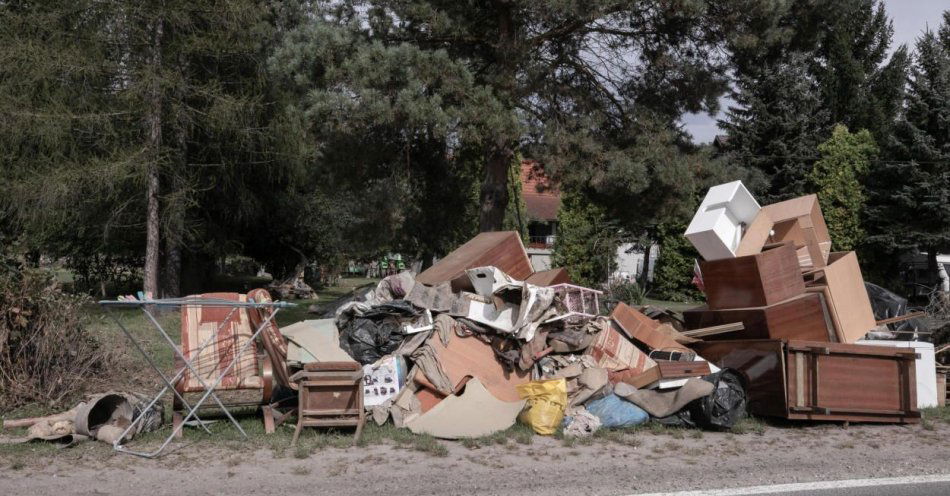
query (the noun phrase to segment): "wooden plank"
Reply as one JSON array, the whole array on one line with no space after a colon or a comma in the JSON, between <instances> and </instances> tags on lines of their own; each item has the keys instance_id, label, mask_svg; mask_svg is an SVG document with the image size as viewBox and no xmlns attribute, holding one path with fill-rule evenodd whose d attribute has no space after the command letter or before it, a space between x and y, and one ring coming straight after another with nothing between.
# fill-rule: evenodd
<instances>
[{"instance_id":1,"label":"wooden plank","mask_svg":"<svg viewBox=\"0 0 950 496\"><path fill-rule=\"evenodd\" d=\"M926 312L919 311L903 315L880 320L877 320L875 323L877 326L900 322L912 319L926 316Z\"/></svg>"},{"instance_id":2,"label":"wooden plank","mask_svg":"<svg viewBox=\"0 0 950 496\"><path fill-rule=\"evenodd\" d=\"M610 316L624 334L629 338L653 350L669 350L686 349L684 345L678 343L668 334L658 331L659 323L622 302L615 307Z\"/></svg>"},{"instance_id":3,"label":"wooden plank","mask_svg":"<svg viewBox=\"0 0 950 496\"><path fill-rule=\"evenodd\" d=\"M566 269L562 268L556 268L543 271L536 272L527 278L525 282L539 286L543 286L545 287L565 283L571 284L572 282Z\"/></svg>"},{"instance_id":4,"label":"wooden plank","mask_svg":"<svg viewBox=\"0 0 950 496\"><path fill-rule=\"evenodd\" d=\"M735 256L744 256L753 255L761 252L769 238L774 224L766 211L760 210L751 224L746 229L735 252Z\"/></svg>"},{"instance_id":5,"label":"wooden plank","mask_svg":"<svg viewBox=\"0 0 950 496\"><path fill-rule=\"evenodd\" d=\"M866 333L876 327L873 312L855 252L834 252L829 258L829 263L821 272L822 276L816 280L822 282L827 288L828 304L835 319L838 340L843 343L852 343L864 337Z\"/></svg>"},{"instance_id":6,"label":"wooden plank","mask_svg":"<svg viewBox=\"0 0 950 496\"><path fill-rule=\"evenodd\" d=\"M441 259L434 265L417 276L415 281L431 286L460 279L467 269L484 266L494 266L503 271L516 280L524 280L533 274L531 263L520 237L516 231L501 231L499 232L485 232L479 234Z\"/></svg>"},{"instance_id":7,"label":"wooden plank","mask_svg":"<svg viewBox=\"0 0 950 496\"><path fill-rule=\"evenodd\" d=\"M639 389L644 387L657 381L661 378L660 370L657 365L654 365L642 371L631 369L620 371L612 371L608 372L608 378L611 383L623 382L631 385Z\"/></svg>"},{"instance_id":8,"label":"wooden plank","mask_svg":"<svg viewBox=\"0 0 950 496\"><path fill-rule=\"evenodd\" d=\"M684 336L696 338L736 332L744 330L745 326L742 322L734 322L729 323L694 329L682 332Z\"/></svg>"},{"instance_id":9,"label":"wooden plank","mask_svg":"<svg viewBox=\"0 0 950 496\"><path fill-rule=\"evenodd\" d=\"M656 361L662 379L670 379L692 377L699 377L711 374L709 363L701 360L693 361L660 361Z\"/></svg>"},{"instance_id":10,"label":"wooden plank","mask_svg":"<svg viewBox=\"0 0 950 496\"><path fill-rule=\"evenodd\" d=\"M711 261L701 261L700 265L709 308L714 310L766 306L803 294L805 289L804 281L794 248L791 244L787 244L754 255Z\"/></svg>"}]
</instances>

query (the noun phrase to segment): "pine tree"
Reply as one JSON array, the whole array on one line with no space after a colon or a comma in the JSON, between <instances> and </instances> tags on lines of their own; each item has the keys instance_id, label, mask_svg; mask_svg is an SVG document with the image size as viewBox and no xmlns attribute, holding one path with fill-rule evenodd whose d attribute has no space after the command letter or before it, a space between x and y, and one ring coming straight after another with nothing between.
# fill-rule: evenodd
<instances>
[{"instance_id":1,"label":"pine tree","mask_svg":"<svg viewBox=\"0 0 950 496\"><path fill-rule=\"evenodd\" d=\"M850 251L863 242L864 235L861 218L865 202L865 195L861 182L878 150L870 133L866 129L852 135L844 125L838 125L834 129L830 138L818 147L820 157L809 175L810 184L818 195L823 214L826 221L833 245L837 251Z\"/></svg>"},{"instance_id":2,"label":"pine tree","mask_svg":"<svg viewBox=\"0 0 950 496\"><path fill-rule=\"evenodd\" d=\"M727 111L725 120L718 123L728 134L728 159L761 171L771 180L767 190L760 193L759 200L766 204L805 194L807 190L807 175L813 162L816 148L827 125L828 113L821 102L819 89L809 76L805 56L793 55L788 60L767 68L757 76L741 76L736 83L736 104Z\"/></svg>"},{"instance_id":3,"label":"pine tree","mask_svg":"<svg viewBox=\"0 0 950 496\"><path fill-rule=\"evenodd\" d=\"M115 0L71 2L5 2L0 5L0 57L4 62L0 111L10 118L0 132L10 211L28 242L45 253L85 265L103 257L128 258L143 267L144 289L160 296L161 270L165 272L165 293L177 295L183 246L205 257L232 248L240 225L259 221L264 213L253 200L263 182L246 173L252 164L281 166L270 151L274 142L263 74L263 55L276 36L275 16L257 0L233 0L206 7L182 0L169 0L144 4Z\"/></svg>"},{"instance_id":4,"label":"pine tree","mask_svg":"<svg viewBox=\"0 0 950 496\"><path fill-rule=\"evenodd\" d=\"M873 168L869 177L868 240L882 253L892 253L903 250L916 249L928 252L930 270L936 276L936 253L950 248L950 182L950 43L947 34L950 29L950 13L946 13L938 35L928 30L918 40L902 117L895 125L895 140L890 151L895 160L882 163Z\"/></svg>"},{"instance_id":5,"label":"pine tree","mask_svg":"<svg viewBox=\"0 0 950 496\"><path fill-rule=\"evenodd\" d=\"M771 17L766 13L759 13L754 29L733 37L730 48L737 77L734 98L737 102L720 125L728 134L730 157L761 170L772 179L772 184L762 199L766 203L808 193L808 174L817 158L815 150L836 124L844 124L852 129L869 129L876 142L885 143L891 140L892 126L900 110L908 61L907 49L900 47L888 58L887 54L893 38L893 27L880 0L821 0L816 2L795 2L775 8Z\"/></svg>"},{"instance_id":6,"label":"pine tree","mask_svg":"<svg viewBox=\"0 0 950 496\"><path fill-rule=\"evenodd\" d=\"M345 2L322 2L328 12L313 22L320 24L327 18L393 50L407 44L426 52L446 53L449 64L442 68L444 72L463 70L473 79L459 119L461 146L476 152L482 166L479 214L481 231L501 229L508 200L507 169L516 153L523 149L533 158L558 158L541 161L553 176L568 175L589 157L611 158L611 131L634 132L636 114L656 113L670 127L683 111L717 110L717 98L725 89L725 61L715 55L733 9L718 2L695 1L667 3L638 1L630 2L494 1L490 2L356 0ZM575 145L559 149L570 153L547 153L558 143ZM338 87L338 96L345 99L349 88ZM376 102L364 100L367 109Z\"/></svg>"}]
</instances>

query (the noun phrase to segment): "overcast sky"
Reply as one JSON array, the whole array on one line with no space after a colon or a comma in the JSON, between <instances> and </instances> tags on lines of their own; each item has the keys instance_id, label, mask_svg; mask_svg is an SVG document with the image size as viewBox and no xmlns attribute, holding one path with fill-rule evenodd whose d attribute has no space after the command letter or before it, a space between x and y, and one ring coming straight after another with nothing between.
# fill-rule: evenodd
<instances>
[{"instance_id":1,"label":"overcast sky","mask_svg":"<svg viewBox=\"0 0 950 496\"><path fill-rule=\"evenodd\" d=\"M912 49L915 40L928 25L932 29L936 29L940 25L942 12L950 8L950 0L884 0L885 7L893 23L894 29L894 40L892 46L892 50L901 44L906 44ZM696 143L709 143L719 131L716 125L716 117L703 114L687 114L682 120L687 131L692 134ZM724 99L722 103L723 109L731 102Z\"/></svg>"}]
</instances>

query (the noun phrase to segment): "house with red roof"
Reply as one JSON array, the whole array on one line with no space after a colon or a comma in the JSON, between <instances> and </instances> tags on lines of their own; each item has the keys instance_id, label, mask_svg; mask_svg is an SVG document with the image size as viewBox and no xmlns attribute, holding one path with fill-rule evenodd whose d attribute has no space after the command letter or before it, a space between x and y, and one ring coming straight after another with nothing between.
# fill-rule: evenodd
<instances>
[{"instance_id":1,"label":"house with red roof","mask_svg":"<svg viewBox=\"0 0 950 496\"><path fill-rule=\"evenodd\" d=\"M546 175L541 164L533 160L522 160L520 174L522 199L525 207L527 228L529 241L526 248L533 267L537 271L551 269L552 253L557 234L557 216L561 203L561 194L557 184ZM625 243L619 246L611 267L611 277L615 279L625 279L638 278L644 269L645 261L643 250L630 243ZM659 246L653 245L650 250L650 268L648 277L652 278L653 268L659 253Z\"/></svg>"}]
</instances>

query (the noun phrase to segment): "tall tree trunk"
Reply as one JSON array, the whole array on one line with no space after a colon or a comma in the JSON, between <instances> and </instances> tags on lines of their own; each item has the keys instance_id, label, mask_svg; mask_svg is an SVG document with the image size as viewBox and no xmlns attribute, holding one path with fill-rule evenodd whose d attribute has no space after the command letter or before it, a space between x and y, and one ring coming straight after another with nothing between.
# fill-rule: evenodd
<instances>
[{"instance_id":1,"label":"tall tree trunk","mask_svg":"<svg viewBox=\"0 0 950 496\"><path fill-rule=\"evenodd\" d=\"M159 161L160 157L159 149L162 141L161 126L161 110L162 106L161 89L158 81L161 64L161 49L163 33L163 19L158 19L153 27L152 54L152 61L149 104L145 120L147 126L148 136L147 191L146 248L144 274L144 291L155 297L159 297L159 273L160 239L159 200L160 186Z\"/></svg>"},{"instance_id":2,"label":"tall tree trunk","mask_svg":"<svg viewBox=\"0 0 950 496\"><path fill-rule=\"evenodd\" d=\"M185 211L182 205L170 205L166 204L165 212L168 219L164 240L164 249L165 258L162 264L163 274L163 297L181 297L182 248L184 237ZM170 123L174 123L174 138L175 160L172 174L166 174L168 186L172 193L171 197L179 197L186 179L180 176L187 173L188 152L187 143L188 131L187 124L183 116L182 103L184 99L182 88L180 85L174 96L175 100L179 105L175 111L175 115L166 120ZM183 64L179 63L178 71L185 72Z\"/></svg>"},{"instance_id":3,"label":"tall tree trunk","mask_svg":"<svg viewBox=\"0 0 950 496\"><path fill-rule=\"evenodd\" d=\"M485 177L481 189L480 212L480 223L479 230L482 232L503 230L505 213L509 199L508 190L508 169L514 156L513 150L505 143L492 148L488 155L485 166Z\"/></svg>"},{"instance_id":4,"label":"tall tree trunk","mask_svg":"<svg viewBox=\"0 0 950 496\"><path fill-rule=\"evenodd\" d=\"M514 144L507 136L499 135L492 140L486 154L485 173L480 196L479 229L482 232L502 230L509 197L508 192L508 171L514 156ZM498 13L498 40L495 50L496 76L498 80L499 97L512 100L517 69L516 62L517 41L516 37L517 33L511 3L503 0L496 0L494 3Z\"/></svg>"}]
</instances>

